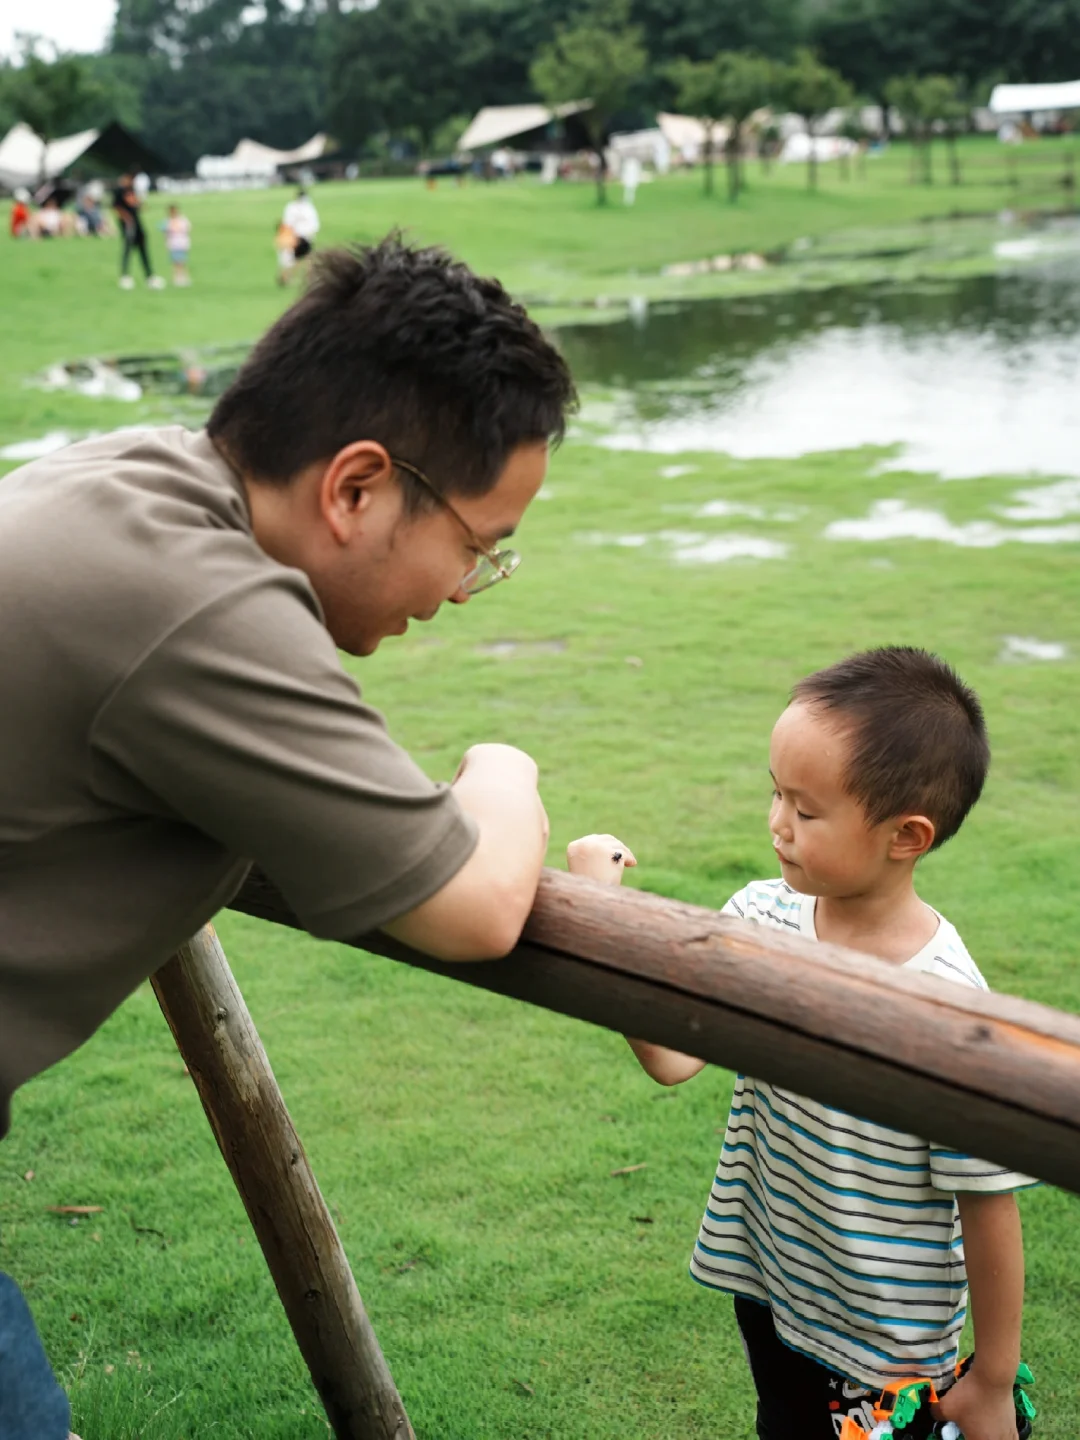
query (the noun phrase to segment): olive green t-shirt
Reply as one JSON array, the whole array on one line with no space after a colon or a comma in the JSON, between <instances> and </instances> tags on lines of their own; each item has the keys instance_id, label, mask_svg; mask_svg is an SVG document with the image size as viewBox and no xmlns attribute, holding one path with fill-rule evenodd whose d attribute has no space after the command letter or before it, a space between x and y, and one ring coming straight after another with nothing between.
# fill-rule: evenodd
<instances>
[{"instance_id":1,"label":"olive green t-shirt","mask_svg":"<svg viewBox=\"0 0 1080 1440\"><path fill-rule=\"evenodd\" d=\"M475 847L476 833L448 787L433 784L393 741L341 665L307 577L270 559L254 540L243 488L204 434L174 428L117 433L73 446L0 479L0 1136L14 1088L81 1045L130 992L233 896L253 860L273 879L306 927L318 937L348 939L388 922L430 897L458 871Z\"/></svg>"}]
</instances>

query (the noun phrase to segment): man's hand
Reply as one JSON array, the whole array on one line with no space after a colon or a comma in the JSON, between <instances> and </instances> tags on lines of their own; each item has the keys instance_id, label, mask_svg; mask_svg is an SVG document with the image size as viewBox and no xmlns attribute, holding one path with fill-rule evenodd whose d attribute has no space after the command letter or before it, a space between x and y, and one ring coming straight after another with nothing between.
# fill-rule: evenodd
<instances>
[{"instance_id":1,"label":"man's hand","mask_svg":"<svg viewBox=\"0 0 1080 1440\"><path fill-rule=\"evenodd\" d=\"M979 1376L977 1356L975 1364L946 1394L935 1408L935 1416L942 1421L951 1420L958 1426L965 1440L1017 1440L1016 1415L1012 1385L988 1384Z\"/></svg>"},{"instance_id":2,"label":"man's hand","mask_svg":"<svg viewBox=\"0 0 1080 1440\"><path fill-rule=\"evenodd\" d=\"M583 876L610 885L618 885L621 881L624 868L636 866L637 862L631 851L615 837L609 834L594 834L572 841L567 850L567 860L570 873Z\"/></svg>"}]
</instances>

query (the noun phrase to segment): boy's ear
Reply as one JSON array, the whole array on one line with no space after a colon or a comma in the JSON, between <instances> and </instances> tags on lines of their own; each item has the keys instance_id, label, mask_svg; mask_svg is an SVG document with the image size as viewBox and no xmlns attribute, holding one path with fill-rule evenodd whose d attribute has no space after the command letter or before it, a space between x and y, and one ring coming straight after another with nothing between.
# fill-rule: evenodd
<instances>
[{"instance_id":1,"label":"boy's ear","mask_svg":"<svg viewBox=\"0 0 1080 1440\"><path fill-rule=\"evenodd\" d=\"M922 815L907 815L898 818L889 851L889 858L900 860L914 861L930 849L936 837L936 827L930 819Z\"/></svg>"}]
</instances>

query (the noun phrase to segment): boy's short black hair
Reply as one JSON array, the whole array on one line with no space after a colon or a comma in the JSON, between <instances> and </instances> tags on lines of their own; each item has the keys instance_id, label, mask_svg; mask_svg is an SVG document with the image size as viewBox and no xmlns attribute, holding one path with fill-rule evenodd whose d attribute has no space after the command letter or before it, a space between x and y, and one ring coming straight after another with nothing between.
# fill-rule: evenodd
<instances>
[{"instance_id":1,"label":"boy's short black hair","mask_svg":"<svg viewBox=\"0 0 1080 1440\"><path fill-rule=\"evenodd\" d=\"M793 688L792 701L803 701L830 713L850 728L851 748L846 778L847 790L860 802L872 826L905 812L925 814L935 825L934 850L954 835L980 796L989 766L990 754L983 709L977 696L945 661L927 651L910 647L884 647L859 653L802 680Z\"/></svg>"},{"instance_id":2,"label":"boy's short black hair","mask_svg":"<svg viewBox=\"0 0 1080 1440\"><path fill-rule=\"evenodd\" d=\"M266 332L214 408L207 429L236 466L260 481L286 483L307 466L362 438L379 441L395 456L423 470L445 494L480 495L492 489L513 449L524 443L561 440L577 394L566 362L537 326L496 280L478 277L442 249L411 247L396 232L374 246L327 251L318 257L307 292ZM424 488L403 474L407 502L413 509L424 506Z\"/></svg>"}]
</instances>

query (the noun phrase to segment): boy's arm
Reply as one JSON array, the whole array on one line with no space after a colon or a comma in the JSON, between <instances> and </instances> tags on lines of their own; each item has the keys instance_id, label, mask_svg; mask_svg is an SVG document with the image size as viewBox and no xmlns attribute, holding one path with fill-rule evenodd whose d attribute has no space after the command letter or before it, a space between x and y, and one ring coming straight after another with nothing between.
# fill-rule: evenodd
<instances>
[{"instance_id":1,"label":"boy's arm","mask_svg":"<svg viewBox=\"0 0 1080 1440\"><path fill-rule=\"evenodd\" d=\"M567 852L568 868L572 874L582 875L605 884L619 885L624 868L636 866L637 862L631 851L614 836L603 834L586 836L571 843ZM669 1086L688 1080L704 1068L706 1062L652 1043L626 1037L642 1068L658 1083Z\"/></svg>"},{"instance_id":2,"label":"boy's arm","mask_svg":"<svg viewBox=\"0 0 1080 1440\"><path fill-rule=\"evenodd\" d=\"M629 1037L625 1037L642 1067L651 1078L664 1086L673 1086L692 1078L704 1068L707 1062L675 1050Z\"/></svg>"},{"instance_id":3,"label":"boy's arm","mask_svg":"<svg viewBox=\"0 0 1080 1440\"><path fill-rule=\"evenodd\" d=\"M970 1371L941 1399L939 1417L956 1422L966 1440L1016 1440L1016 1426L1013 1387L1019 1362L1024 1286L1024 1262L1020 1216L1014 1194L956 1193L963 1235L975 1339L975 1359Z\"/></svg>"}]
</instances>

